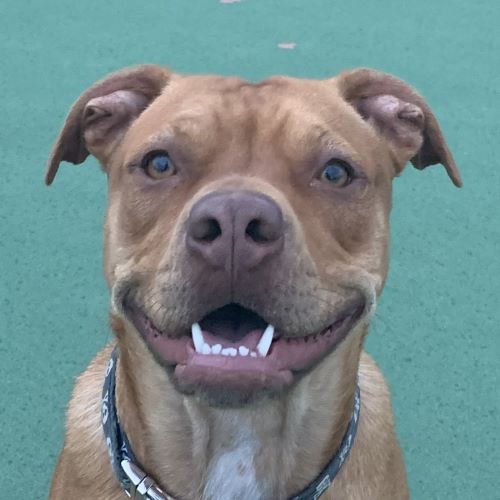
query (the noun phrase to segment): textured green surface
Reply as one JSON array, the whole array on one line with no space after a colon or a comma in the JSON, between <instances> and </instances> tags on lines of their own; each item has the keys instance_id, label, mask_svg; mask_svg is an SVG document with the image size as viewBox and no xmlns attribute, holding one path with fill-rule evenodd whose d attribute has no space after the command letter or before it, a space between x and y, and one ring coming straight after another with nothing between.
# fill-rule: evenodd
<instances>
[{"instance_id":1,"label":"textured green surface","mask_svg":"<svg viewBox=\"0 0 500 500\"><path fill-rule=\"evenodd\" d=\"M64 411L75 377L109 337L107 325L107 295L101 273L101 228L105 198L105 179L91 159L84 167L63 167L52 189L43 188L42 177L47 154L70 104L87 86L108 72L126 65L147 62L169 65L178 71L238 74L253 80L280 73L310 77L327 77L347 67L365 65L391 72L412 83L426 96L440 120L464 177L465 188L457 191L439 166L420 173L409 168L395 184L391 273L367 347L379 363L391 384L398 432L405 453L412 494L415 499L500 499L500 168L498 164L500 63L499 1L404 1L396 0L335 2L331 0L244 1L228 4L211 1L124 1L4 0L0 2L0 146L1 150L0 215L0 449L1 500L18 498L9 487L20 484L23 498L45 498L54 463L62 441ZM282 41L298 44L291 50L277 48Z\"/></svg>"}]
</instances>

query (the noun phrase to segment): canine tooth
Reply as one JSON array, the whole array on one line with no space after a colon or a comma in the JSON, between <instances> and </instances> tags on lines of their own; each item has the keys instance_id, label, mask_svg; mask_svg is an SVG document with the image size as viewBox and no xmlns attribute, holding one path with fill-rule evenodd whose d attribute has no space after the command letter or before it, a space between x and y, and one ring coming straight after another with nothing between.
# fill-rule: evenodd
<instances>
[{"instance_id":1,"label":"canine tooth","mask_svg":"<svg viewBox=\"0 0 500 500\"><path fill-rule=\"evenodd\" d=\"M222 345L220 344L216 344L211 347L211 352L216 355L220 354L222 349Z\"/></svg>"},{"instance_id":2,"label":"canine tooth","mask_svg":"<svg viewBox=\"0 0 500 500\"><path fill-rule=\"evenodd\" d=\"M265 357L268 352L272 342L274 333L274 329L273 325L269 324L265 330L256 348L261 357Z\"/></svg>"},{"instance_id":3,"label":"canine tooth","mask_svg":"<svg viewBox=\"0 0 500 500\"><path fill-rule=\"evenodd\" d=\"M249 353L249 349L245 346L239 346L238 350L239 354L239 355L243 356L247 356Z\"/></svg>"},{"instance_id":4,"label":"canine tooth","mask_svg":"<svg viewBox=\"0 0 500 500\"><path fill-rule=\"evenodd\" d=\"M210 345L206 343L203 343L202 350L202 354L206 355L211 354L212 351Z\"/></svg>"},{"instance_id":5,"label":"canine tooth","mask_svg":"<svg viewBox=\"0 0 500 500\"><path fill-rule=\"evenodd\" d=\"M202 353L203 347L205 343L200 325L197 323L193 323L192 326L192 338L195 348L196 352L201 353Z\"/></svg>"}]
</instances>

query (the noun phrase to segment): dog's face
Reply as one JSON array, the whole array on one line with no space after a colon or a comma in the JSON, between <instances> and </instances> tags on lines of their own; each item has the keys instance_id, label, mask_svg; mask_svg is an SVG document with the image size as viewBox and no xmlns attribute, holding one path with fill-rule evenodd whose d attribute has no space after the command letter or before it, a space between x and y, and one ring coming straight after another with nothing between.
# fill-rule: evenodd
<instances>
[{"instance_id":1,"label":"dog's face","mask_svg":"<svg viewBox=\"0 0 500 500\"><path fill-rule=\"evenodd\" d=\"M235 78L174 76L158 68L147 66L115 74L90 89L75 105L54 150L47 177L50 183L61 159L79 163L91 152L101 161L109 177L109 202L106 225L105 267L115 312L126 320L130 334L140 336L158 363L165 367L180 391L204 397L214 404L243 404L263 395L285 391L301 375L312 370L349 335L361 335L387 274L388 230L392 180L410 159L421 168L440 161L458 186L461 180L431 111L410 87L391 77L365 69L343 74L329 81L309 81L278 77L254 85Z\"/></svg>"}]
</instances>

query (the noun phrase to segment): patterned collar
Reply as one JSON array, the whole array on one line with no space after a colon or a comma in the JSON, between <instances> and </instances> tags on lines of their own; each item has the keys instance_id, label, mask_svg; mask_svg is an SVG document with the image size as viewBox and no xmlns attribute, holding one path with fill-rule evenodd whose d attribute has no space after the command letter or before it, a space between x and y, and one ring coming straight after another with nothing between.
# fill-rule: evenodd
<instances>
[{"instance_id":1,"label":"patterned collar","mask_svg":"<svg viewBox=\"0 0 500 500\"><path fill-rule=\"evenodd\" d=\"M107 366L103 388L101 414L102 412L102 425L112 467L117 479L127 496L135 500L176 500L175 498L161 490L154 480L147 475L138 465L125 432L120 425L117 414L115 399L115 374L118 357L118 348L115 347ZM360 411L360 393L359 386L356 386L352 416L338 451L314 481L300 493L289 498L289 500L317 500L332 483L348 456L354 441L357 429Z\"/></svg>"}]
</instances>

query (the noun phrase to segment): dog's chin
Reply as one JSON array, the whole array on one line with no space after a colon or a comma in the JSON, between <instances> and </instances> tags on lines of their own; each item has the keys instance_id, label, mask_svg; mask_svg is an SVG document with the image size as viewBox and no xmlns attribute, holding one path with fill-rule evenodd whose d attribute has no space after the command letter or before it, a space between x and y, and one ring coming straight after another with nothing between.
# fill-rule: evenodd
<instances>
[{"instance_id":1,"label":"dog's chin","mask_svg":"<svg viewBox=\"0 0 500 500\"><path fill-rule=\"evenodd\" d=\"M187 383L182 378L175 375L175 368L170 367L166 367L167 373L173 385L178 392L186 396L192 397L204 405L216 408L241 408L247 406L254 405L266 400L277 399L288 391L298 380L302 374L295 375L291 384L286 386L276 387L250 386L233 387L225 386L214 386L202 382L194 383Z\"/></svg>"},{"instance_id":2,"label":"dog's chin","mask_svg":"<svg viewBox=\"0 0 500 500\"><path fill-rule=\"evenodd\" d=\"M175 387L181 394L193 396L211 406L224 407L238 407L255 403L260 400L279 397L291 388L300 378L313 369L327 356L333 352L355 327L363 316L366 302L359 297L345 305L333 315L331 323L318 331L301 336L290 337L284 332L277 331L255 312L235 304L229 304L210 313L192 325L191 330L180 335L171 335L157 328L147 314L132 301L128 301L125 306L125 313L144 341L157 362L165 368Z\"/></svg>"}]
</instances>

